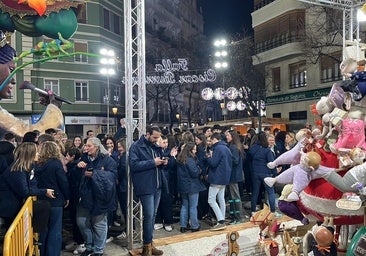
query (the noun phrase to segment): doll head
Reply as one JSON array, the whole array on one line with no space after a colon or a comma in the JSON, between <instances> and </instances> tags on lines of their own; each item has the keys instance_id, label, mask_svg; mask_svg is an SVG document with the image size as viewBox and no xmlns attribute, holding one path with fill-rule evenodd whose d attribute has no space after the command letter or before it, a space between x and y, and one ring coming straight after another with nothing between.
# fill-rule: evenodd
<instances>
[{"instance_id":1,"label":"doll head","mask_svg":"<svg viewBox=\"0 0 366 256\"><path fill-rule=\"evenodd\" d=\"M324 226L320 225L322 226L314 226L312 230L313 235L318 245L324 247L329 246L333 243L334 239L334 235L329 229Z\"/></svg>"},{"instance_id":2,"label":"doll head","mask_svg":"<svg viewBox=\"0 0 366 256\"><path fill-rule=\"evenodd\" d=\"M300 162L307 167L313 170L316 170L319 166L321 161L321 157L320 156L317 152L313 151L311 151L307 153L302 153L301 160Z\"/></svg>"},{"instance_id":3,"label":"doll head","mask_svg":"<svg viewBox=\"0 0 366 256\"><path fill-rule=\"evenodd\" d=\"M365 151L360 148L356 147L357 148L353 148L350 152L350 156L352 161L353 161L354 165L358 165L363 163L365 159L366 155Z\"/></svg>"}]
</instances>

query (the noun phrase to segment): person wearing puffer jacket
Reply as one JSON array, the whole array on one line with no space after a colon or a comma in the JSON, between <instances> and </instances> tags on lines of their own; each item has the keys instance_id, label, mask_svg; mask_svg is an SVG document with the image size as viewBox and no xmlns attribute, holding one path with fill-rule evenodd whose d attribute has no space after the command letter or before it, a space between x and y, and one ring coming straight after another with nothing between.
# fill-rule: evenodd
<instances>
[{"instance_id":1,"label":"person wearing puffer jacket","mask_svg":"<svg viewBox=\"0 0 366 256\"><path fill-rule=\"evenodd\" d=\"M218 222L214 227L209 230L213 231L222 230L226 228L225 221L226 206L225 199L225 187L230 184L230 180L232 169L232 154L230 150L225 142L221 141L221 134L217 133L213 133L211 136L212 148L212 152L208 153L207 164L210 169L208 175L208 181L210 185L209 190L208 202L215 214ZM216 201L216 197L219 203L219 205Z\"/></svg>"}]
</instances>

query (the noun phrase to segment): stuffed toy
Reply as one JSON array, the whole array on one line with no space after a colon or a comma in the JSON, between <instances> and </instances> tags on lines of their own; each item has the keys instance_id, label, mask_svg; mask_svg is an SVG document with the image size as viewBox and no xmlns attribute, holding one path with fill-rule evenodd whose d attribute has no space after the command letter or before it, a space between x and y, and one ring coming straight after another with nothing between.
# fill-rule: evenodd
<instances>
[{"instance_id":1,"label":"stuffed toy","mask_svg":"<svg viewBox=\"0 0 366 256\"><path fill-rule=\"evenodd\" d=\"M301 152L301 159L300 164L291 167L274 178L270 177L265 178L264 181L270 188L277 182L283 184L293 184L293 188L291 193L287 197L287 201L295 201L299 200L299 193L308 185L311 180L319 178L328 173L335 170L333 168L329 168L322 166L320 166L321 158L319 154L313 151L306 153Z\"/></svg>"},{"instance_id":2,"label":"stuffed toy","mask_svg":"<svg viewBox=\"0 0 366 256\"><path fill-rule=\"evenodd\" d=\"M309 219L305 217L299 208L296 201L288 201L287 196L292 192L293 186L292 184L289 184L285 185L281 193L281 195L278 199L278 207L281 212L290 217L297 220L301 221L301 223L305 225L309 224Z\"/></svg>"},{"instance_id":3,"label":"stuffed toy","mask_svg":"<svg viewBox=\"0 0 366 256\"><path fill-rule=\"evenodd\" d=\"M341 86L345 92L349 92L352 97L353 101L360 101L366 94L366 72L363 70L357 70L358 64L354 59L351 58L344 60L340 65L341 74L350 79L341 82Z\"/></svg>"}]
</instances>

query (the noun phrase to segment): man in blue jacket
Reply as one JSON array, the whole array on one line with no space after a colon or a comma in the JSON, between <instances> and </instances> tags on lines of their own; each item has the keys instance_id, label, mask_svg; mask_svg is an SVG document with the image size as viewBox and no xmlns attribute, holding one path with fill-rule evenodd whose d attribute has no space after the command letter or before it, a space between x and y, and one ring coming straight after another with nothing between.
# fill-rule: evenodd
<instances>
[{"instance_id":1,"label":"man in blue jacket","mask_svg":"<svg viewBox=\"0 0 366 256\"><path fill-rule=\"evenodd\" d=\"M131 145L129 153L129 162L131 175L135 194L141 201L143 213L143 249L142 256L162 255L163 251L159 250L153 246L152 242L155 218L161 195L162 177L162 172L161 168L168 163L168 159L162 157L162 149L156 144L161 135L161 130L157 127L154 126L146 128L146 135L142 135L139 140L138 140Z\"/></svg>"},{"instance_id":2,"label":"man in blue jacket","mask_svg":"<svg viewBox=\"0 0 366 256\"><path fill-rule=\"evenodd\" d=\"M226 206L225 199L225 188L227 184L229 186L232 169L232 155L230 150L225 142L221 141L221 134L217 133L213 133L211 136L212 148L212 152L208 154L207 163L209 167L208 178L208 182L210 185L209 189L208 202L215 214L218 222L214 227L209 230L214 231L221 230L226 228L225 221ZM219 203L219 205L216 200L216 196Z\"/></svg>"}]
</instances>

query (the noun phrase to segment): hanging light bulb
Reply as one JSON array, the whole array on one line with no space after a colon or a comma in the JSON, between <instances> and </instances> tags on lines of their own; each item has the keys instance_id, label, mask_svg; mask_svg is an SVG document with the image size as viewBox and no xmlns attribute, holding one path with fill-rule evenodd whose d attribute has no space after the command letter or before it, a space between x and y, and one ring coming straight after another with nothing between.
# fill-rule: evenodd
<instances>
[{"instance_id":1,"label":"hanging light bulb","mask_svg":"<svg viewBox=\"0 0 366 256\"><path fill-rule=\"evenodd\" d=\"M231 100L233 100L237 98L238 96L238 90L234 87L229 87L226 91L226 97Z\"/></svg>"},{"instance_id":2,"label":"hanging light bulb","mask_svg":"<svg viewBox=\"0 0 366 256\"><path fill-rule=\"evenodd\" d=\"M236 108L237 107L235 102L234 101L230 101L228 102L227 103L227 109L230 111L234 111Z\"/></svg>"}]
</instances>

